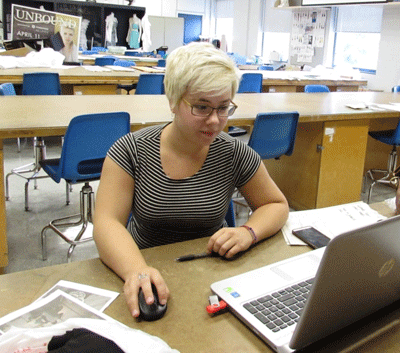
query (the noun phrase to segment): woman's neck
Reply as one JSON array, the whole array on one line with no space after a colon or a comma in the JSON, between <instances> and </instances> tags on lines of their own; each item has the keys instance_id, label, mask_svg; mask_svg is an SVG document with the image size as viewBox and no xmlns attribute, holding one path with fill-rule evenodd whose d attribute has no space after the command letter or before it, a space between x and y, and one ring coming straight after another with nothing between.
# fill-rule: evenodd
<instances>
[{"instance_id":1,"label":"woman's neck","mask_svg":"<svg viewBox=\"0 0 400 353\"><path fill-rule=\"evenodd\" d=\"M175 153L187 156L196 159L208 153L209 146L199 146L190 141L185 138L175 126L174 122L173 122L165 127L161 136L163 140L162 142L166 148L171 150Z\"/></svg>"}]
</instances>

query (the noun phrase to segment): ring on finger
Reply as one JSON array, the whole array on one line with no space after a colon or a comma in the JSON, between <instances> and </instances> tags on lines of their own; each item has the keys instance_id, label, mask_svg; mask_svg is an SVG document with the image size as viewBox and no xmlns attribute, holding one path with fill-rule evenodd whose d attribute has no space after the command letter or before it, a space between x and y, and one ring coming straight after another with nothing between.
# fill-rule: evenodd
<instances>
[{"instance_id":1,"label":"ring on finger","mask_svg":"<svg viewBox=\"0 0 400 353\"><path fill-rule=\"evenodd\" d=\"M148 274L142 273L138 275L138 279L141 280L147 278L148 278Z\"/></svg>"}]
</instances>

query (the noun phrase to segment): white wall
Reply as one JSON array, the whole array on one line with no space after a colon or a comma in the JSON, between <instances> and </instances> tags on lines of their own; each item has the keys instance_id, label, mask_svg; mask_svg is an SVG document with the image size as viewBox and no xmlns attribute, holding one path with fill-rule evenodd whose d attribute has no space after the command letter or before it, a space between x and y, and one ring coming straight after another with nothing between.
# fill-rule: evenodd
<instances>
[{"instance_id":1,"label":"white wall","mask_svg":"<svg viewBox=\"0 0 400 353\"><path fill-rule=\"evenodd\" d=\"M399 32L400 16L400 5L396 6L384 6L383 16L381 30L381 38L379 48L378 64L377 66L376 75L364 75L364 78L368 80L368 88L376 90L390 91L393 86L400 84L400 62L399 58L400 48L400 36Z\"/></svg>"},{"instance_id":2,"label":"white wall","mask_svg":"<svg viewBox=\"0 0 400 353\"><path fill-rule=\"evenodd\" d=\"M234 0L234 7L233 35L232 46L232 51L248 57L255 55L261 55L261 36L260 27L261 5L261 0Z\"/></svg>"}]
</instances>

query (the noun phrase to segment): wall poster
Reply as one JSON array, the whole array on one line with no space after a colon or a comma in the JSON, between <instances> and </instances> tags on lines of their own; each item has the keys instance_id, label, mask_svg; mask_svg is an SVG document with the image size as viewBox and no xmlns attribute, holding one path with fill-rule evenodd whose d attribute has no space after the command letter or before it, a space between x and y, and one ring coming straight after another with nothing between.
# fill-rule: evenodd
<instances>
[{"instance_id":1,"label":"wall poster","mask_svg":"<svg viewBox=\"0 0 400 353\"><path fill-rule=\"evenodd\" d=\"M316 9L310 10L305 10L293 11L292 31L291 36L291 55L297 55L297 61L311 63L314 55L314 49L324 47L325 31L328 9Z\"/></svg>"},{"instance_id":2,"label":"wall poster","mask_svg":"<svg viewBox=\"0 0 400 353\"><path fill-rule=\"evenodd\" d=\"M81 23L81 17L23 6L12 4L12 9L11 30L12 36L11 40L31 40L50 39L53 48L61 53L65 56L64 62L78 62L78 47Z\"/></svg>"}]
</instances>

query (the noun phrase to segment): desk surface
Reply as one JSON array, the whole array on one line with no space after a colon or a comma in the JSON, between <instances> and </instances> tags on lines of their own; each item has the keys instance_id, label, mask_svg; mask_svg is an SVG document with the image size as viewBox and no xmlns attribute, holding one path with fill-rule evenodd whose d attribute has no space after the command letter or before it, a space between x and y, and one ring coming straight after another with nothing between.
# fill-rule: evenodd
<instances>
[{"instance_id":1,"label":"desk surface","mask_svg":"<svg viewBox=\"0 0 400 353\"><path fill-rule=\"evenodd\" d=\"M337 75L331 75L327 74L315 75L305 71L282 71L256 70L240 70L241 73L263 73L263 83L270 85L289 85L304 86L308 84L321 84L329 86L367 86L367 80L363 79L344 78Z\"/></svg>"},{"instance_id":2,"label":"desk surface","mask_svg":"<svg viewBox=\"0 0 400 353\"><path fill-rule=\"evenodd\" d=\"M112 95L66 96L8 96L2 97L2 101L0 125L0 138L60 135L64 133L71 119L75 116L82 114L112 111L127 111L131 117L131 124L134 128L171 121L172 117L166 95ZM237 94L234 100L238 107L233 117L228 120L228 125L252 124L256 115L261 112L298 111L300 115L300 122L320 122L342 120L388 118L400 117L400 113L395 111L379 111L367 109L357 110L350 109L345 105L363 102L387 103L392 102L400 102L400 95L392 93L362 92L334 92L328 93L309 94L305 93L245 94Z\"/></svg>"},{"instance_id":3,"label":"desk surface","mask_svg":"<svg viewBox=\"0 0 400 353\"><path fill-rule=\"evenodd\" d=\"M24 72L59 72L61 84L130 84L137 79L141 72L137 71L132 72L124 71L96 72L90 71L82 67L77 66L63 69L41 68L26 68L6 69L0 70L0 82L10 82L16 84L22 84L22 76ZM263 76L263 85L270 86L303 86L307 84L324 84L330 86L356 86L354 87L362 86L367 84L367 80L358 80L330 77L319 77L321 78L309 77L303 73L289 72L275 72L259 71Z\"/></svg>"},{"instance_id":4,"label":"desk surface","mask_svg":"<svg viewBox=\"0 0 400 353\"><path fill-rule=\"evenodd\" d=\"M58 281L62 279L90 285L119 292L120 296L106 309L105 313L130 327L136 328L157 336L182 353L203 352L271 352L271 350L244 325L229 312L213 317L207 314L205 308L208 303L208 297L211 293L210 286L215 281L309 251L309 247L297 246L287 246L281 233L261 243L235 260L229 261L218 258L206 258L188 262L179 263L174 260L177 256L204 250L207 238L163 246L144 250L143 253L148 263L160 270L171 291L171 297L165 318L155 322L137 322L130 316L122 290L123 281L97 259L9 274L0 276L0 317L30 304ZM357 352L398 352L400 331L396 330L378 338ZM388 215L392 213L388 210L383 210Z\"/></svg>"},{"instance_id":5,"label":"desk surface","mask_svg":"<svg viewBox=\"0 0 400 353\"><path fill-rule=\"evenodd\" d=\"M9 82L15 84L22 84L23 73L38 72L57 72L59 75L61 84L69 84L73 85L84 84L94 84L98 85L111 84L132 84L132 82L137 82L139 76L141 72L139 71L91 71L79 66L73 66L75 67L61 68L57 69L49 68L19 68L3 70L0 70L0 83Z\"/></svg>"}]
</instances>

